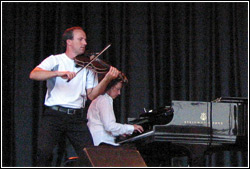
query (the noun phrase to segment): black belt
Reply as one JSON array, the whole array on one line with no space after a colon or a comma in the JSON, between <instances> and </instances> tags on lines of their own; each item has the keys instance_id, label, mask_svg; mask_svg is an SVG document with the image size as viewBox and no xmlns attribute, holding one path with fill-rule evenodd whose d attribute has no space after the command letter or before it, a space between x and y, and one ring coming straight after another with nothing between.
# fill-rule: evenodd
<instances>
[{"instance_id":1,"label":"black belt","mask_svg":"<svg viewBox=\"0 0 250 169\"><path fill-rule=\"evenodd\" d=\"M65 113L71 115L77 114L83 112L81 110L83 109L79 109L67 108L59 106L47 106L47 108L51 108L50 109Z\"/></svg>"}]
</instances>

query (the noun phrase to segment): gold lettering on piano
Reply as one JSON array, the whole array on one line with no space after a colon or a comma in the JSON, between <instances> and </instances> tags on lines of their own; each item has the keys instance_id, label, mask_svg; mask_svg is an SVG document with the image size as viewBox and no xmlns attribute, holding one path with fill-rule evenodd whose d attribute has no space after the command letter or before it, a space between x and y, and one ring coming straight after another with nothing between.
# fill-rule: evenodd
<instances>
[{"instance_id":1,"label":"gold lettering on piano","mask_svg":"<svg viewBox=\"0 0 250 169\"><path fill-rule=\"evenodd\" d=\"M200 116L200 119L203 121L184 121L184 124L199 124L210 125L210 122L205 120L207 120L207 114L204 112L202 112ZM212 122L212 125L223 125L223 122L222 122L214 121L216 122Z\"/></svg>"},{"instance_id":2,"label":"gold lettering on piano","mask_svg":"<svg viewBox=\"0 0 250 169\"><path fill-rule=\"evenodd\" d=\"M210 122L202 121L184 121L184 124L199 124L210 125ZM212 122L212 125L223 125L223 122Z\"/></svg>"}]
</instances>

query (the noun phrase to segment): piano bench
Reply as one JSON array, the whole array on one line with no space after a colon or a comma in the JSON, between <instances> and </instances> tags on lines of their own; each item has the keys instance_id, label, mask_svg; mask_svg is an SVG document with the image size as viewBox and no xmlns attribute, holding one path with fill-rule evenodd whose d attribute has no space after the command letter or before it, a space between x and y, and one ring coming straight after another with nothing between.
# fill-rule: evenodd
<instances>
[{"instance_id":1,"label":"piano bench","mask_svg":"<svg viewBox=\"0 0 250 169\"><path fill-rule=\"evenodd\" d=\"M87 167L147 167L143 159L140 154L136 149L132 149L126 148L119 146L109 146L105 145L103 146L92 146L84 148L84 152L86 156L87 159L82 159L78 157L71 157L65 162L65 166L77 166L86 165L90 165Z\"/></svg>"}]
</instances>

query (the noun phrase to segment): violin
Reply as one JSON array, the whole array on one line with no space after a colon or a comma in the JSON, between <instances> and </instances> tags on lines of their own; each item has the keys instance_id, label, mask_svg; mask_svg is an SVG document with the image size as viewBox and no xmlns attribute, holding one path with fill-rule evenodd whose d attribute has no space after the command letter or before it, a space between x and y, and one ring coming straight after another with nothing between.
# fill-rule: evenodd
<instances>
[{"instance_id":1,"label":"violin","mask_svg":"<svg viewBox=\"0 0 250 169\"><path fill-rule=\"evenodd\" d=\"M91 53L86 55L86 54L77 55L74 60L76 65L76 67L83 67L75 74L78 74L82 69L87 68L92 69L94 72L99 73L104 73L104 74L108 72L111 66L104 61L98 58L101 54L111 46L111 44L98 53ZM127 77L121 72L118 76L120 77L118 78L122 80L120 81L127 83L128 81ZM66 81L69 82L69 81L70 80Z\"/></svg>"}]
</instances>

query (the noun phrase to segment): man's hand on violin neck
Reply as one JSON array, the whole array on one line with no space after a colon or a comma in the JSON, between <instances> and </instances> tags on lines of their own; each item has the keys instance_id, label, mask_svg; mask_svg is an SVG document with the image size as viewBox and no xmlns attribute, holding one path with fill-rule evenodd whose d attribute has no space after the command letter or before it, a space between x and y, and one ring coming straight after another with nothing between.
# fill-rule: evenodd
<instances>
[{"instance_id":1,"label":"man's hand on violin neck","mask_svg":"<svg viewBox=\"0 0 250 169\"><path fill-rule=\"evenodd\" d=\"M61 78L70 80L74 78L76 75L76 73L75 72L63 71L57 71L57 76L61 77Z\"/></svg>"},{"instance_id":2,"label":"man's hand on violin neck","mask_svg":"<svg viewBox=\"0 0 250 169\"><path fill-rule=\"evenodd\" d=\"M120 71L116 69L116 68L111 66L109 71L106 75L106 79L107 78L110 80L116 79L120 73Z\"/></svg>"}]
</instances>

